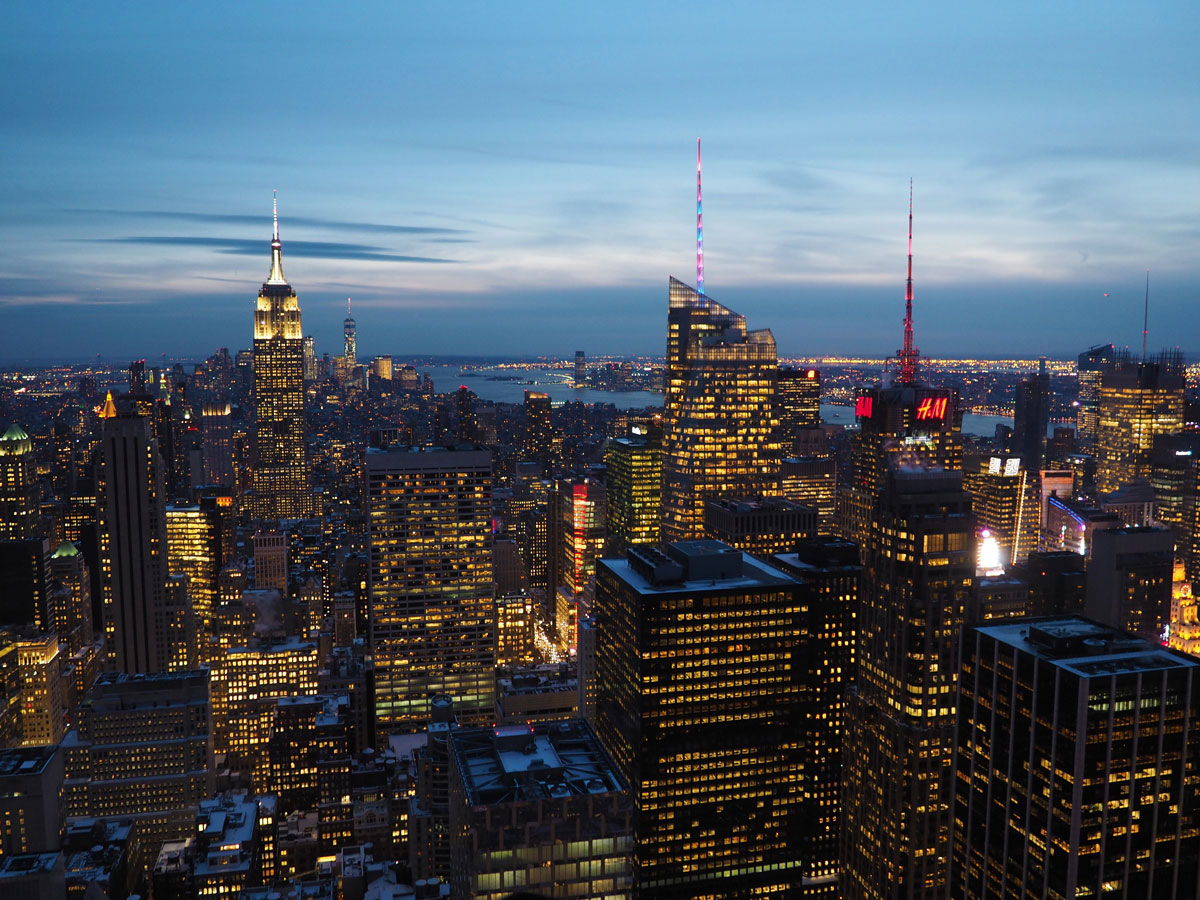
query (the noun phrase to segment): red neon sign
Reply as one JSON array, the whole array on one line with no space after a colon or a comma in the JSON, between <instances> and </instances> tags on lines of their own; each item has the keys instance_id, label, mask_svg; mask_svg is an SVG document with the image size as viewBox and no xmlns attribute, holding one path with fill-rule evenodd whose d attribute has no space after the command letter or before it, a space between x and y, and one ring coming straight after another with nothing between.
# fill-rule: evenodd
<instances>
[{"instance_id":1,"label":"red neon sign","mask_svg":"<svg viewBox=\"0 0 1200 900\"><path fill-rule=\"evenodd\" d=\"M940 420L944 418L948 404L948 397L936 398L928 397L920 401L916 409L916 420L926 420L935 419Z\"/></svg>"},{"instance_id":2,"label":"red neon sign","mask_svg":"<svg viewBox=\"0 0 1200 900\"><path fill-rule=\"evenodd\" d=\"M865 418L871 418L873 403L873 398L869 396L861 396L856 399L855 412L856 417Z\"/></svg>"},{"instance_id":3,"label":"red neon sign","mask_svg":"<svg viewBox=\"0 0 1200 900\"><path fill-rule=\"evenodd\" d=\"M816 379L816 371L812 369L809 369L806 374L807 379Z\"/></svg>"}]
</instances>

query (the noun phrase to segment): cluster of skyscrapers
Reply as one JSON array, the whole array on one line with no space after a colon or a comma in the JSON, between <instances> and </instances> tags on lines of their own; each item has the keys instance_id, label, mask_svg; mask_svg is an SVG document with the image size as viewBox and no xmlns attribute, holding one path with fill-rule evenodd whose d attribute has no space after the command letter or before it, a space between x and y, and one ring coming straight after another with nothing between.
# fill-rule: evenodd
<instances>
[{"instance_id":1,"label":"cluster of skyscrapers","mask_svg":"<svg viewBox=\"0 0 1200 900\"><path fill-rule=\"evenodd\" d=\"M79 409L70 447L34 439L15 423L0 438L0 741L0 884L30 890L166 897L501 897L521 889L559 897L1065 898L1198 896L1200 882L1200 690L1194 690L1200 625L1189 582L1200 575L1200 434L1190 422L1180 354L1136 358L1103 344L1079 356L1076 429L1049 437L1055 391L1045 363L1016 387L1014 428L990 442L964 441L960 396L926 379L914 338L911 207L905 327L894 365L855 393L855 429L821 424L821 370L781 365L774 336L704 292L701 231L697 233L697 287L669 279L663 410L611 414L527 390L523 406L481 403L467 387L441 396L409 366L394 374L389 356L359 365L356 322L347 307L341 356L318 367L283 262L276 215L269 275L255 302L252 352L214 355L192 378L130 366L129 389ZM575 385L588 383L583 351L574 356Z\"/></svg>"}]
</instances>

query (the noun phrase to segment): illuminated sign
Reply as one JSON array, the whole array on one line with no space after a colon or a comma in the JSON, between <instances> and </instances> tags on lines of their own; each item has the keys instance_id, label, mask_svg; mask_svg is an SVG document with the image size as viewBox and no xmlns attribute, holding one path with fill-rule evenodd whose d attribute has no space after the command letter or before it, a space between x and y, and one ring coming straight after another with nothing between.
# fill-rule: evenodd
<instances>
[{"instance_id":1,"label":"illuminated sign","mask_svg":"<svg viewBox=\"0 0 1200 900\"><path fill-rule=\"evenodd\" d=\"M997 457L991 457L989 461L989 469L988 467L989 474L1000 474L1002 461Z\"/></svg>"},{"instance_id":2,"label":"illuminated sign","mask_svg":"<svg viewBox=\"0 0 1200 900\"><path fill-rule=\"evenodd\" d=\"M873 403L873 398L869 396L859 396L856 401L855 412L856 417L865 418L871 418Z\"/></svg>"},{"instance_id":3,"label":"illuminated sign","mask_svg":"<svg viewBox=\"0 0 1200 900\"><path fill-rule=\"evenodd\" d=\"M1004 475L1008 477L1016 477L1019 473L1020 461L1019 457L1014 457L1006 460L1004 468Z\"/></svg>"},{"instance_id":4,"label":"illuminated sign","mask_svg":"<svg viewBox=\"0 0 1200 900\"><path fill-rule=\"evenodd\" d=\"M920 401L916 409L916 420L939 420L944 419L948 404L948 398L943 397L939 398L928 397Z\"/></svg>"},{"instance_id":5,"label":"illuminated sign","mask_svg":"<svg viewBox=\"0 0 1200 900\"><path fill-rule=\"evenodd\" d=\"M815 369L808 369L806 375L806 379L815 379L817 374Z\"/></svg>"}]
</instances>

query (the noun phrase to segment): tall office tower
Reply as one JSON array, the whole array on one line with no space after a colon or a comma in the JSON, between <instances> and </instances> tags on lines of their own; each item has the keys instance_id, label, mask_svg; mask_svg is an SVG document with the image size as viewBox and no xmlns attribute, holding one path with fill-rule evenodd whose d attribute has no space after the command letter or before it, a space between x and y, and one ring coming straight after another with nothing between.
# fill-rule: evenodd
<instances>
[{"instance_id":1,"label":"tall office tower","mask_svg":"<svg viewBox=\"0 0 1200 900\"><path fill-rule=\"evenodd\" d=\"M1155 515L1160 522L1175 527L1177 531L1177 554L1184 562L1186 577L1200 584L1200 434L1192 432L1177 435L1156 437L1152 451L1150 479L1155 495Z\"/></svg>"},{"instance_id":2,"label":"tall office tower","mask_svg":"<svg viewBox=\"0 0 1200 900\"><path fill-rule=\"evenodd\" d=\"M61 801L68 816L124 816L145 819L151 828L166 826L178 812L194 807L212 795L215 786L209 694L209 674L207 670L146 674L103 673L97 679L86 702L80 705L75 725L64 740L66 778Z\"/></svg>"},{"instance_id":3,"label":"tall office tower","mask_svg":"<svg viewBox=\"0 0 1200 900\"><path fill-rule=\"evenodd\" d=\"M450 734L449 813L451 900L501 900L517 891L531 891L548 898L584 897L629 900L632 884L629 857L633 841L631 792L589 726L578 721L453 730Z\"/></svg>"},{"instance_id":4,"label":"tall office tower","mask_svg":"<svg viewBox=\"0 0 1200 900\"><path fill-rule=\"evenodd\" d=\"M72 655L85 648L90 648L94 642L94 625L92 605L90 572L83 555L73 543L62 543L50 557L50 568L51 584L48 602L50 628L65 641Z\"/></svg>"},{"instance_id":5,"label":"tall office tower","mask_svg":"<svg viewBox=\"0 0 1200 900\"><path fill-rule=\"evenodd\" d=\"M272 265L268 280L263 284L256 301L253 361L255 419L256 427L250 508L251 516L260 519L303 518L314 513L310 473L305 442L303 367L303 338L301 332L301 313L296 295L282 273L282 254L276 213L272 244Z\"/></svg>"},{"instance_id":6,"label":"tall office tower","mask_svg":"<svg viewBox=\"0 0 1200 900\"><path fill-rule=\"evenodd\" d=\"M200 505L169 505L165 508L168 570L173 573L186 575L188 599L195 619L202 659L207 660L208 637L212 634L214 613L217 604L218 574L221 565L220 526L215 509L202 509Z\"/></svg>"},{"instance_id":7,"label":"tall office tower","mask_svg":"<svg viewBox=\"0 0 1200 900\"><path fill-rule=\"evenodd\" d=\"M37 529L38 509L38 496L35 465L32 440L20 426L13 424L0 437L0 541L23 540L33 537Z\"/></svg>"},{"instance_id":8,"label":"tall office tower","mask_svg":"<svg viewBox=\"0 0 1200 900\"><path fill-rule=\"evenodd\" d=\"M862 571L857 546L841 539L826 536L798 541L794 551L774 556L772 562L804 583L810 648L804 673L806 698L802 741L805 751L802 788L809 808L808 824L799 838L805 869L801 874L802 895L838 897L841 866L839 840L842 822L842 781L848 686L853 678L857 640L856 620Z\"/></svg>"},{"instance_id":9,"label":"tall office tower","mask_svg":"<svg viewBox=\"0 0 1200 900\"><path fill-rule=\"evenodd\" d=\"M305 382L311 382L317 380L318 376L318 366L315 351L315 344L314 337L310 335L302 337L302 368L303 378Z\"/></svg>"},{"instance_id":10,"label":"tall office tower","mask_svg":"<svg viewBox=\"0 0 1200 900\"><path fill-rule=\"evenodd\" d=\"M1021 458L1026 469L1032 471L1040 468L1043 460L1050 412L1049 376L1046 370L1046 358L1040 360L1038 373L1021 380L1016 387L1013 439L1013 449Z\"/></svg>"},{"instance_id":11,"label":"tall office tower","mask_svg":"<svg viewBox=\"0 0 1200 900\"><path fill-rule=\"evenodd\" d=\"M147 396L150 392L150 382L146 368L146 363L145 359L130 361L128 372L129 394L136 396Z\"/></svg>"},{"instance_id":12,"label":"tall office tower","mask_svg":"<svg viewBox=\"0 0 1200 900\"><path fill-rule=\"evenodd\" d=\"M779 439L782 455L786 457L800 453L801 435L804 430L820 427L820 371L814 368L798 368L780 365L778 369L776 395L776 417L779 423Z\"/></svg>"},{"instance_id":13,"label":"tall office tower","mask_svg":"<svg viewBox=\"0 0 1200 900\"><path fill-rule=\"evenodd\" d=\"M957 900L1100 897L1129 899L1200 897L1200 794L1194 773L1200 747L1200 660L1077 617L971 627L964 632L954 816L955 822L950 898Z\"/></svg>"},{"instance_id":14,"label":"tall office tower","mask_svg":"<svg viewBox=\"0 0 1200 900\"><path fill-rule=\"evenodd\" d=\"M836 463L833 457L809 457L787 457L782 461L780 478L781 490L786 499L809 506L817 512L817 532L821 534L833 534L835 529L836 489Z\"/></svg>"},{"instance_id":15,"label":"tall office tower","mask_svg":"<svg viewBox=\"0 0 1200 900\"><path fill-rule=\"evenodd\" d=\"M491 454L484 450L448 450L440 448L367 449L365 468L369 545L370 643L375 664L377 725L382 732L412 732L422 730L430 718L431 701L436 694L450 695L460 720L469 725L492 722L494 715L494 612L491 555Z\"/></svg>"},{"instance_id":16,"label":"tall office tower","mask_svg":"<svg viewBox=\"0 0 1200 900\"><path fill-rule=\"evenodd\" d=\"M277 699L315 695L318 689L319 652L317 644L293 636L281 641L264 641L250 645L216 649L210 664L214 746L216 753L235 753L241 759L253 759L253 755L268 738L273 718L273 704Z\"/></svg>"},{"instance_id":17,"label":"tall office tower","mask_svg":"<svg viewBox=\"0 0 1200 900\"><path fill-rule=\"evenodd\" d=\"M575 351L574 364L574 382L576 386L583 386L586 382L586 375L587 371L586 362L586 353L582 350Z\"/></svg>"},{"instance_id":18,"label":"tall office tower","mask_svg":"<svg viewBox=\"0 0 1200 900\"><path fill-rule=\"evenodd\" d=\"M99 525L100 562L107 668L131 674L163 671L169 669L175 653L170 607L166 592L168 557L162 464L156 441L151 436L149 419L129 411L118 412L114 407L102 423Z\"/></svg>"},{"instance_id":19,"label":"tall office tower","mask_svg":"<svg viewBox=\"0 0 1200 900\"><path fill-rule=\"evenodd\" d=\"M1148 641L1161 641L1170 618L1174 551L1174 532L1172 528L1127 526L1093 533L1093 547L1087 567L1085 614L1090 618L1116 628L1133 632Z\"/></svg>"},{"instance_id":20,"label":"tall office tower","mask_svg":"<svg viewBox=\"0 0 1200 900\"><path fill-rule=\"evenodd\" d=\"M673 541L703 537L704 504L709 500L727 496L747 497L778 494L779 449L775 413L777 366L776 343L770 330L747 331L745 318L672 277L669 282L668 338L665 370L662 537Z\"/></svg>"},{"instance_id":21,"label":"tall office tower","mask_svg":"<svg viewBox=\"0 0 1200 900\"><path fill-rule=\"evenodd\" d=\"M1083 613L1086 593L1086 562L1083 556L1072 551L1031 552L1022 571L1030 587L1030 594L1028 614L1033 617L1046 616L1078 615Z\"/></svg>"},{"instance_id":22,"label":"tall office tower","mask_svg":"<svg viewBox=\"0 0 1200 900\"><path fill-rule=\"evenodd\" d=\"M65 720L65 694L61 671L63 663L60 653L59 640L57 634L44 634L37 637L18 641L17 648L21 686L20 713L20 727L23 745L28 746L55 744L62 740Z\"/></svg>"},{"instance_id":23,"label":"tall office tower","mask_svg":"<svg viewBox=\"0 0 1200 900\"><path fill-rule=\"evenodd\" d=\"M255 589L260 590L278 589L286 597L288 589L288 535L282 532L271 530L256 532L253 537L253 548L255 568Z\"/></svg>"},{"instance_id":24,"label":"tall office tower","mask_svg":"<svg viewBox=\"0 0 1200 900\"><path fill-rule=\"evenodd\" d=\"M525 428L523 448L523 456L526 461L535 461L540 464L544 475L550 474L553 466L553 448L554 436L551 413L551 401L549 395L543 392L525 390L524 398Z\"/></svg>"},{"instance_id":25,"label":"tall office tower","mask_svg":"<svg viewBox=\"0 0 1200 900\"><path fill-rule=\"evenodd\" d=\"M479 431L475 411L475 405L476 395L464 385L459 387L455 395L455 402L457 418L457 434L459 442L471 442L477 440L479 436Z\"/></svg>"},{"instance_id":26,"label":"tall office tower","mask_svg":"<svg viewBox=\"0 0 1200 900\"><path fill-rule=\"evenodd\" d=\"M996 540L1003 555L1002 566L1022 564L1031 551L1036 550L1040 526L1040 508L1036 491L1021 458L991 457L980 461L980 471L964 473L964 488L972 495L974 511L978 527L989 531Z\"/></svg>"},{"instance_id":27,"label":"tall office tower","mask_svg":"<svg viewBox=\"0 0 1200 900\"><path fill-rule=\"evenodd\" d=\"M372 362L371 370L372 378L383 382L383 389L389 390L393 377L393 358L389 355L383 355L375 358Z\"/></svg>"},{"instance_id":28,"label":"tall office tower","mask_svg":"<svg viewBox=\"0 0 1200 900\"><path fill-rule=\"evenodd\" d=\"M561 521L562 553L560 581L575 595L581 594L596 571L596 562L604 552L606 535L606 514L607 498L603 483L593 478L582 477L560 479L557 494L559 501L559 516Z\"/></svg>"},{"instance_id":29,"label":"tall office tower","mask_svg":"<svg viewBox=\"0 0 1200 900\"><path fill-rule=\"evenodd\" d=\"M727 499L710 501L706 504L704 521L706 537L723 542L739 550L767 559L776 554L790 552L799 540L816 537L817 531L817 511L811 507L781 498L765 498L760 500Z\"/></svg>"},{"instance_id":30,"label":"tall office tower","mask_svg":"<svg viewBox=\"0 0 1200 900\"><path fill-rule=\"evenodd\" d=\"M1111 366L1114 358L1114 348L1112 344L1099 344L1079 354L1077 363L1078 397L1076 443L1080 450L1090 451L1094 448L1099 426L1100 398L1100 387L1104 372Z\"/></svg>"},{"instance_id":31,"label":"tall office tower","mask_svg":"<svg viewBox=\"0 0 1200 900\"><path fill-rule=\"evenodd\" d=\"M597 734L635 793L635 895L645 899L705 897L808 896L807 867L804 836L819 814L820 801L807 797L804 782L807 749L803 742L810 685L803 674L823 656L813 645L815 632L799 579L719 542L704 540L631 548L623 559L604 558L598 565L595 617Z\"/></svg>"},{"instance_id":32,"label":"tall office tower","mask_svg":"<svg viewBox=\"0 0 1200 900\"><path fill-rule=\"evenodd\" d=\"M1149 478L1152 447L1156 436L1180 432L1183 427L1184 390L1185 381L1181 353L1177 351L1162 351L1155 361L1136 362L1127 351L1117 352L1111 366L1102 373L1096 450L1097 464L1096 487L1102 493L1109 493L1139 478Z\"/></svg>"},{"instance_id":33,"label":"tall office tower","mask_svg":"<svg viewBox=\"0 0 1200 900\"><path fill-rule=\"evenodd\" d=\"M45 631L49 626L48 598L50 587L48 564L50 545L47 538L30 538L23 540L0 541L0 625L24 626L31 623Z\"/></svg>"},{"instance_id":34,"label":"tall office tower","mask_svg":"<svg viewBox=\"0 0 1200 900\"><path fill-rule=\"evenodd\" d=\"M344 321L344 357L351 368L357 364L357 349L356 322L351 313L351 299L347 298L347 315Z\"/></svg>"},{"instance_id":35,"label":"tall office tower","mask_svg":"<svg viewBox=\"0 0 1200 900\"><path fill-rule=\"evenodd\" d=\"M898 467L891 473L874 509L864 550L864 580L857 623L859 636L858 683L851 695L848 714L844 804L842 896L851 900L942 897L946 887L952 821L954 729L960 631L975 572L975 538L970 495L961 490L961 473Z\"/></svg>"},{"instance_id":36,"label":"tall office tower","mask_svg":"<svg viewBox=\"0 0 1200 900\"><path fill-rule=\"evenodd\" d=\"M661 436L646 434L644 429L634 426L628 436L611 441L604 452L607 469L608 518L607 522L608 538L606 553L619 556L631 545L659 542L661 522L662 458Z\"/></svg>"},{"instance_id":37,"label":"tall office tower","mask_svg":"<svg viewBox=\"0 0 1200 900\"><path fill-rule=\"evenodd\" d=\"M233 434L231 408L228 402L211 403L207 402L202 405L201 427L202 431L202 455L204 484L232 487L235 483L233 456Z\"/></svg>"}]
</instances>

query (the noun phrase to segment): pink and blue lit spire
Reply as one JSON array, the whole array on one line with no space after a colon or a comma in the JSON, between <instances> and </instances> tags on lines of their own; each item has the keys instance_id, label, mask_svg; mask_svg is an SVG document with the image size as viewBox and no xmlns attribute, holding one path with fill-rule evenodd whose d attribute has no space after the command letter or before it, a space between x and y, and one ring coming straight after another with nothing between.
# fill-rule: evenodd
<instances>
[{"instance_id":1,"label":"pink and blue lit spire","mask_svg":"<svg viewBox=\"0 0 1200 900\"><path fill-rule=\"evenodd\" d=\"M704 294L704 269L703 246L702 200L701 183L701 168L700 137L697 141L697 222L696 226L697 232L696 245L697 267L697 282L696 286L698 294Z\"/></svg>"}]
</instances>

